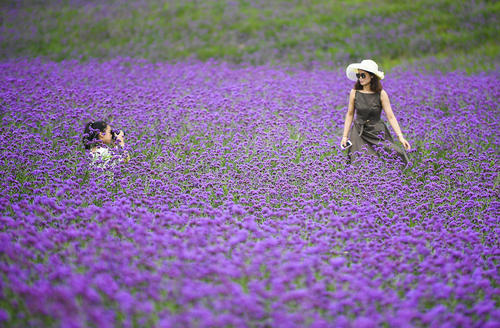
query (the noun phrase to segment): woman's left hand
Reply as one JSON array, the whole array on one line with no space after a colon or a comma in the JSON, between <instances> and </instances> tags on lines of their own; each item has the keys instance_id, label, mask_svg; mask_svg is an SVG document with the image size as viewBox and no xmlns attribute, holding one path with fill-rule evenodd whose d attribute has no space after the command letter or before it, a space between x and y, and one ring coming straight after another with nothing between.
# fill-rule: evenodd
<instances>
[{"instance_id":1,"label":"woman's left hand","mask_svg":"<svg viewBox=\"0 0 500 328\"><path fill-rule=\"evenodd\" d=\"M409 143L403 136L399 136L399 141L403 144L404 148L408 151L411 150L411 147Z\"/></svg>"}]
</instances>

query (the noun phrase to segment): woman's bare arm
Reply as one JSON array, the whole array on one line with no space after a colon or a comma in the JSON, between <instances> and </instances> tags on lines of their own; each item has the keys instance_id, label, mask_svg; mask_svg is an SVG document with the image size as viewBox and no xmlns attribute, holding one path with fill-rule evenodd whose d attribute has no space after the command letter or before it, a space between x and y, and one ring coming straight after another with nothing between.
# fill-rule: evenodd
<instances>
[{"instance_id":1,"label":"woman's bare arm","mask_svg":"<svg viewBox=\"0 0 500 328\"><path fill-rule=\"evenodd\" d=\"M382 106L384 110L388 120L390 124L393 129L406 150L410 150L411 148L410 144L406 140L403 136L403 135L397 120L392 110L392 109L388 95L385 91L386 90L382 90L381 93L381 100Z\"/></svg>"},{"instance_id":2,"label":"woman's bare arm","mask_svg":"<svg viewBox=\"0 0 500 328\"><path fill-rule=\"evenodd\" d=\"M345 121L342 140L341 145L345 147L346 145L348 134L353 120L354 114L354 107L355 91L356 90L352 89L349 96L348 110L345 117Z\"/></svg>"}]
</instances>

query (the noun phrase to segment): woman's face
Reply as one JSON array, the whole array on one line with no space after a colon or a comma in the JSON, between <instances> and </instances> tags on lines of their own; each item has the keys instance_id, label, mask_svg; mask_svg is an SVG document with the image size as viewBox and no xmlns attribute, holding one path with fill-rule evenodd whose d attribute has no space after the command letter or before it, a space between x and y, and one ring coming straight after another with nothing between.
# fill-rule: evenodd
<instances>
[{"instance_id":1,"label":"woman's face","mask_svg":"<svg viewBox=\"0 0 500 328\"><path fill-rule=\"evenodd\" d=\"M105 131L99 133L99 140L100 140L107 145L111 145L112 141L111 125L107 125Z\"/></svg>"},{"instance_id":2,"label":"woman's face","mask_svg":"<svg viewBox=\"0 0 500 328\"><path fill-rule=\"evenodd\" d=\"M359 69L358 72L357 76L359 81L362 86L369 85L369 84L371 81L371 77L370 73Z\"/></svg>"}]
</instances>

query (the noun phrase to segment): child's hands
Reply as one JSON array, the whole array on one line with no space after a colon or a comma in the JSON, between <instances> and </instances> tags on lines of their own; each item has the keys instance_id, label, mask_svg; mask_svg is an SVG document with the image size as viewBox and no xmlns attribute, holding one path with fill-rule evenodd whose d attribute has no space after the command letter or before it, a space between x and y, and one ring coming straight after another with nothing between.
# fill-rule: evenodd
<instances>
[{"instance_id":1,"label":"child's hands","mask_svg":"<svg viewBox=\"0 0 500 328\"><path fill-rule=\"evenodd\" d=\"M122 148L124 148L125 144L124 143L124 132L121 130L119 134L117 136L117 140ZM130 160L130 156L126 149L125 151L124 149L124 156L125 154L124 161L126 163L128 163Z\"/></svg>"},{"instance_id":2,"label":"child's hands","mask_svg":"<svg viewBox=\"0 0 500 328\"><path fill-rule=\"evenodd\" d=\"M121 129L119 133L116 137L117 142L118 140L119 145L123 147L124 145L124 133Z\"/></svg>"}]
</instances>

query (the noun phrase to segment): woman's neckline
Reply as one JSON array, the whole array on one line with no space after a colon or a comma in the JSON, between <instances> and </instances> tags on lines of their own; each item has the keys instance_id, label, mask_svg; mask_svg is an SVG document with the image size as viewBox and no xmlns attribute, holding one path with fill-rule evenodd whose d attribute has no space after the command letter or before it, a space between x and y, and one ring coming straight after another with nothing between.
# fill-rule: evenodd
<instances>
[{"instance_id":1,"label":"woman's neckline","mask_svg":"<svg viewBox=\"0 0 500 328\"><path fill-rule=\"evenodd\" d=\"M375 92L364 92L360 90L356 90L359 92L365 94L375 94Z\"/></svg>"}]
</instances>

